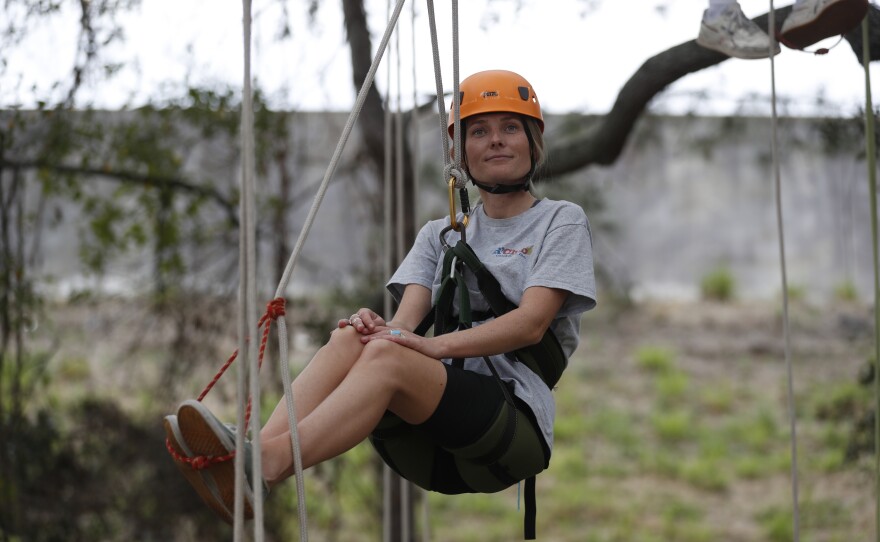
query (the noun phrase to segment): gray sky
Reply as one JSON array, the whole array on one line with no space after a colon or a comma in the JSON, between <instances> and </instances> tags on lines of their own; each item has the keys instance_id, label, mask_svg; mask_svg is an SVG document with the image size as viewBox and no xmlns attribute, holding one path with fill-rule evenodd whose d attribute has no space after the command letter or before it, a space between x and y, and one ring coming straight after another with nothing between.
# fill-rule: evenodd
<instances>
[{"instance_id":1,"label":"gray sky","mask_svg":"<svg viewBox=\"0 0 880 542\"><path fill-rule=\"evenodd\" d=\"M461 76L483 69L502 68L517 70L533 83L547 111L605 113L611 106L620 88L648 57L695 37L707 0L605 0L594 10L587 0L518 1L514 0L464 0L460 2ZM87 86L80 97L96 106L110 108L139 103L163 89L172 90L183 85L241 84L243 64L240 2L227 0L145 0L139 10L126 20L127 45L111 55L127 67L109 83ZM337 2L322 2L314 27L308 29L304 2L289 2L292 39L276 40L281 12L277 0L254 0L254 30L253 75L280 108L349 110L355 97L350 78L350 59L342 28L341 5ZM779 107L782 114L854 114L864 103L864 73L845 41L821 57L785 49L776 59L777 93L786 99ZM652 106L657 111L684 112L695 106L691 95L703 93L697 112L724 114L739 112L763 114L769 112L770 61L731 60L686 77L665 91ZM68 13L38 27L10 60L0 84L0 106L32 105L35 98L51 94L50 84L69 73L77 34L75 14ZM400 42L403 104L411 103L413 81L419 95L429 95L435 87L425 2L416 1L415 75L412 63L412 12L408 2L402 18ZM448 2L436 2L445 88L452 88L450 12ZM375 45L385 28L387 0L367 0ZM767 11L770 2L742 0L741 4L748 17ZM386 71L378 72L379 87L386 87ZM826 104L816 109L816 96L823 96Z\"/></svg>"}]
</instances>

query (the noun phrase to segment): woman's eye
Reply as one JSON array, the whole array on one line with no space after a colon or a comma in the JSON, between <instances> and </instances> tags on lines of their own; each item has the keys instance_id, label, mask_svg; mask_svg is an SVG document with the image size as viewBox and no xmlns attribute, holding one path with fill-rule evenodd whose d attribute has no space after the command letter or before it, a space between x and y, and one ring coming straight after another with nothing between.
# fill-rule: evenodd
<instances>
[{"instance_id":1,"label":"woman's eye","mask_svg":"<svg viewBox=\"0 0 880 542\"><path fill-rule=\"evenodd\" d=\"M479 136L483 135L484 131L482 128L478 128L474 129L469 133L473 136Z\"/></svg>"},{"instance_id":2,"label":"woman's eye","mask_svg":"<svg viewBox=\"0 0 880 542\"><path fill-rule=\"evenodd\" d=\"M506 127L506 131L510 133L514 133L519 129L518 125L514 124L511 124Z\"/></svg>"}]
</instances>

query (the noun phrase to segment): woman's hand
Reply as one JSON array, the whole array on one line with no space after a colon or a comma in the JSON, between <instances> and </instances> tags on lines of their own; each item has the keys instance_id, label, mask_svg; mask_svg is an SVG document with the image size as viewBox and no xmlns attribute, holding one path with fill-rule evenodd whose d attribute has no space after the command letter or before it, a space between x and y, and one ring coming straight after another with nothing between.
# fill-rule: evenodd
<instances>
[{"instance_id":1,"label":"woman's hand","mask_svg":"<svg viewBox=\"0 0 880 542\"><path fill-rule=\"evenodd\" d=\"M349 326L353 326L360 334L368 334L373 333L382 328L384 328L386 324L383 318L375 312L367 308L362 308L346 319L340 319L337 327L342 328Z\"/></svg>"},{"instance_id":2,"label":"woman's hand","mask_svg":"<svg viewBox=\"0 0 880 542\"><path fill-rule=\"evenodd\" d=\"M436 359L440 359L444 356L436 349L436 343L433 338L426 338L418 335L408 330L393 326L393 322L389 322L389 327L379 329L375 332L370 334L366 334L361 338L361 342L365 344L375 340L386 340L391 341L421 353L429 357Z\"/></svg>"}]
</instances>

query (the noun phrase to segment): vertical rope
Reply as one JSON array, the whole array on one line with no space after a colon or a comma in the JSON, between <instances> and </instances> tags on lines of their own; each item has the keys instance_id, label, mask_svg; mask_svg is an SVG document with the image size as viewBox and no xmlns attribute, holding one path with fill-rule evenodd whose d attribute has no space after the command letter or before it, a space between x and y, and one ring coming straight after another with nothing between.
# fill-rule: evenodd
<instances>
[{"instance_id":1,"label":"vertical rope","mask_svg":"<svg viewBox=\"0 0 880 542\"><path fill-rule=\"evenodd\" d=\"M442 79L436 22L433 0L427 0L427 6L433 58L438 113L440 128L441 141L443 153L444 166L449 166L451 162L450 151L447 130L447 118ZM444 182L448 180L443 179Z\"/></svg>"},{"instance_id":2,"label":"vertical rope","mask_svg":"<svg viewBox=\"0 0 880 542\"><path fill-rule=\"evenodd\" d=\"M395 212L397 229L396 234L396 263L402 260L406 250L405 243L404 212L405 188L403 122L402 94L401 83L402 77L400 47L400 33L399 28L396 33L395 44L396 68L396 108L394 116L395 122L394 126L395 168Z\"/></svg>"},{"instance_id":3,"label":"vertical rope","mask_svg":"<svg viewBox=\"0 0 880 542\"><path fill-rule=\"evenodd\" d=\"M412 114L410 119L412 148L411 156L412 164L412 192L414 196L411 200L412 207L411 212L411 222L407 226L413 231L417 231L418 225L418 195L420 191L420 162L419 111L417 89L418 85L416 57L417 43L416 37L417 17L416 2L411 3L411 31L412 103ZM427 499L422 502L423 521L421 523L421 542L429 542L429 531L427 523ZM409 485L416 493L416 500L425 493L415 486L411 484Z\"/></svg>"},{"instance_id":4,"label":"vertical rope","mask_svg":"<svg viewBox=\"0 0 880 542\"><path fill-rule=\"evenodd\" d=\"M255 214L254 189L255 181L253 122L253 106L251 82L251 0L243 0L243 33L244 67L241 114L241 135L242 157L240 215L239 310L239 351L245 358L238 366L238 430L236 434L234 527L235 541L243 540L244 532L245 443L247 390L247 381L250 385L254 434L258 435L260 419L259 371L256 340L247 341L247 337L257 337L256 281ZM259 542L263 541L261 475L261 458L259 437L253 440L252 470L255 480L251 480L251 486L257 489L254 493L254 520L255 540Z\"/></svg>"},{"instance_id":5,"label":"vertical rope","mask_svg":"<svg viewBox=\"0 0 880 542\"><path fill-rule=\"evenodd\" d=\"M416 23L417 17L416 4L414 1L411 5L411 39L412 61L412 115L411 119L412 149L413 185L412 192L417 196L420 192L420 157L419 114L417 88L417 84L416 41ZM412 199L413 208L411 212L412 223L409 225L415 232L418 227L418 196Z\"/></svg>"},{"instance_id":6,"label":"vertical rope","mask_svg":"<svg viewBox=\"0 0 880 542\"><path fill-rule=\"evenodd\" d=\"M792 514L794 541L799 542L800 538L797 441L796 418L794 399L789 313L789 300L782 201L781 180L778 147L778 121L776 87L775 60L774 53L776 45L775 28L776 28L774 2L770 0L768 28L771 39L769 53L771 72L772 141L771 146L775 191L777 225L779 240L779 251L782 289L783 313L784 352L787 377L787 400L790 425L791 468L793 516Z\"/></svg>"},{"instance_id":7,"label":"vertical rope","mask_svg":"<svg viewBox=\"0 0 880 542\"><path fill-rule=\"evenodd\" d=\"M863 65L865 73L865 97L866 157L871 207L872 246L873 254L874 284L874 339L875 345L874 366L875 450L875 507L875 530L876 540L880 542L880 267L878 267L878 214L876 172L876 140L874 114L870 76L870 66L869 18L867 13L862 22L863 54Z\"/></svg>"},{"instance_id":8,"label":"vertical rope","mask_svg":"<svg viewBox=\"0 0 880 542\"><path fill-rule=\"evenodd\" d=\"M458 16L458 0L452 0L452 17L453 51L453 98L454 132L454 154L453 165L456 170L461 171L462 149L461 119L460 116L460 84L459 61L459 39ZM456 176L455 189L462 189L466 187L466 179Z\"/></svg>"},{"instance_id":9,"label":"vertical rope","mask_svg":"<svg viewBox=\"0 0 880 542\"><path fill-rule=\"evenodd\" d=\"M385 106L384 115L384 137L383 190L383 276L390 277L392 273L391 261L393 257L393 228L391 211L393 206L392 189L392 132L390 91L391 85L391 61L386 63L386 92L384 102ZM392 506L391 497L393 492L392 483L394 477L389 466L383 462L382 490L383 500L383 509L382 530L384 542L392 542ZM389 291L385 288L383 300L383 316L389 320L393 309L393 300ZM391 0L386 0L386 18L391 18Z\"/></svg>"},{"instance_id":10,"label":"vertical rope","mask_svg":"<svg viewBox=\"0 0 880 542\"><path fill-rule=\"evenodd\" d=\"M402 94L401 84L402 76L400 46L400 31L398 27L395 32L396 86L396 107L394 115L395 183L395 196L394 200L396 221L395 242L396 253L395 264L399 264L406 252L405 241L404 208L405 198L405 187L403 121ZM401 540L409 541L411 528L409 519L411 514L409 482L402 477L397 477L399 488L399 507L401 516L400 531Z\"/></svg>"}]
</instances>

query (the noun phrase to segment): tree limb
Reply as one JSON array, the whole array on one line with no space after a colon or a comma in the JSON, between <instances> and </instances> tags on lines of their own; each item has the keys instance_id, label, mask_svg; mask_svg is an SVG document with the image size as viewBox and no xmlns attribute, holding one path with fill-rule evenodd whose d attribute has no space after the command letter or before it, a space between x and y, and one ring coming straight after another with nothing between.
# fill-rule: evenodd
<instances>
[{"instance_id":1,"label":"tree limb","mask_svg":"<svg viewBox=\"0 0 880 542\"><path fill-rule=\"evenodd\" d=\"M231 223L238 225L237 205L216 190L187 182L181 178L152 176L129 171L109 170L98 168L78 167L39 161L20 161L1 159L0 168L41 169L52 171L58 173L102 177L125 183L137 184L150 187L168 187L183 192L206 198L215 202L223 209Z\"/></svg>"},{"instance_id":2,"label":"tree limb","mask_svg":"<svg viewBox=\"0 0 880 542\"><path fill-rule=\"evenodd\" d=\"M729 59L726 55L699 46L695 40L690 40L660 53L646 60L621 89L611 110L580 135L552 145L549 152L553 159L544 169L544 175L552 177L572 172L592 164L607 165L613 164L619 157L636 122L643 113L650 101L672 83L687 75L718 64ZM877 30L871 33L871 61L880 58L880 40L876 37L880 31L880 11L871 4L869 14L870 27ZM844 36L856 54L857 59L861 64L861 26ZM776 28L780 29L785 18L791 10L791 5L775 10ZM767 29L769 13L752 19L763 29Z\"/></svg>"}]
</instances>

